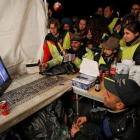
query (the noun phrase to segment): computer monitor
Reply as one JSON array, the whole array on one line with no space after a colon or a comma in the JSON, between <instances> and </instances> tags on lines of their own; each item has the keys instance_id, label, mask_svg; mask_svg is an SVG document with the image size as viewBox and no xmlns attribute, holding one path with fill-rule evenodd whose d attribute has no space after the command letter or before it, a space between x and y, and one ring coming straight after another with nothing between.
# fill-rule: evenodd
<instances>
[{"instance_id":1,"label":"computer monitor","mask_svg":"<svg viewBox=\"0 0 140 140\"><path fill-rule=\"evenodd\" d=\"M2 95L9 86L11 84L12 80L3 62L1 56L0 58L0 97Z\"/></svg>"}]
</instances>

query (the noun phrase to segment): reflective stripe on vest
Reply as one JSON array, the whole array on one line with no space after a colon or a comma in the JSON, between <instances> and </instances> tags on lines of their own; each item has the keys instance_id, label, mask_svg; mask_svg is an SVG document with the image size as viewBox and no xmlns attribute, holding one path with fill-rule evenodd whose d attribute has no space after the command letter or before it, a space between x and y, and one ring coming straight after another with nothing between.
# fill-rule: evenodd
<instances>
[{"instance_id":1,"label":"reflective stripe on vest","mask_svg":"<svg viewBox=\"0 0 140 140\"><path fill-rule=\"evenodd\" d=\"M66 50L64 49L69 49L71 44L69 43L71 43L70 40L70 35L68 31L64 38L63 45L63 49Z\"/></svg>"},{"instance_id":2,"label":"reflective stripe on vest","mask_svg":"<svg viewBox=\"0 0 140 140\"><path fill-rule=\"evenodd\" d=\"M47 41L49 48L50 51L53 58L53 59L59 56L60 55L55 45L53 44L49 41Z\"/></svg>"},{"instance_id":3,"label":"reflective stripe on vest","mask_svg":"<svg viewBox=\"0 0 140 140\"><path fill-rule=\"evenodd\" d=\"M56 65L56 61L52 60L53 64Z\"/></svg>"},{"instance_id":4,"label":"reflective stripe on vest","mask_svg":"<svg viewBox=\"0 0 140 140\"><path fill-rule=\"evenodd\" d=\"M118 19L119 18L114 18L112 22L108 25L109 30L111 34L113 33L113 29Z\"/></svg>"},{"instance_id":5,"label":"reflective stripe on vest","mask_svg":"<svg viewBox=\"0 0 140 140\"><path fill-rule=\"evenodd\" d=\"M121 60L127 59L128 58L132 59L135 52L140 43L138 43L130 47L127 47L127 46L123 49L122 54L122 59Z\"/></svg>"},{"instance_id":6,"label":"reflective stripe on vest","mask_svg":"<svg viewBox=\"0 0 140 140\"><path fill-rule=\"evenodd\" d=\"M110 36L108 34L104 33L103 34L101 40L104 39L105 36ZM101 44L97 47L102 48L102 43L99 43Z\"/></svg>"},{"instance_id":7,"label":"reflective stripe on vest","mask_svg":"<svg viewBox=\"0 0 140 140\"><path fill-rule=\"evenodd\" d=\"M101 56L98 63L99 65L102 64L106 64L106 63L103 58L102 56Z\"/></svg>"}]
</instances>

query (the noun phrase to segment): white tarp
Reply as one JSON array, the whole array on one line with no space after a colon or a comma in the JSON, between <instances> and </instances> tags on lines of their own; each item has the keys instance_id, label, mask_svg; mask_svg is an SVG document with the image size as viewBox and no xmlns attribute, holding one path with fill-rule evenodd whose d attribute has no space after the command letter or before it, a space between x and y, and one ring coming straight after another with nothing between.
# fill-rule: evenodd
<instances>
[{"instance_id":1,"label":"white tarp","mask_svg":"<svg viewBox=\"0 0 140 140\"><path fill-rule=\"evenodd\" d=\"M47 33L46 27L47 21L45 10L45 8L43 0L0 0L0 55L4 61L6 67L11 75L25 72L26 71L26 67L25 66L24 61L30 59L42 59L43 49L43 44L45 36Z\"/></svg>"}]
</instances>

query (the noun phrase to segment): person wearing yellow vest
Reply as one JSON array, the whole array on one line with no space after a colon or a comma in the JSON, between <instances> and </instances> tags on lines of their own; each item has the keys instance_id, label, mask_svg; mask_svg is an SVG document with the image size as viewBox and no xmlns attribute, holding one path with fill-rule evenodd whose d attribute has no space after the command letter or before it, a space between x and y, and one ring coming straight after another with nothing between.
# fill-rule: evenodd
<instances>
[{"instance_id":1,"label":"person wearing yellow vest","mask_svg":"<svg viewBox=\"0 0 140 140\"><path fill-rule=\"evenodd\" d=\"M72 29L72 19L70 18L64 17L64 19L63 17L61 21L62 27L62 29L67 31L71 33Z\"/></svg>"},{"instance_id":2,"label":"person wearing yellow vest","mask_svg":"<svg viewBox=\"0 0 140 140\"><path fill-rule=\"evenodd\" d=\"M106 20L108 23L108 27L110 31L111 35L112 34L115 27L119 24L120 24L121 20L115 15L113 6L111 5L107 5L104 9L104 16Z\"/></svg>"},{"instance_id":3,"label":"person wearing yellow vest","mask_svg":"<svg viewBox=\"0 0 140 140\"><path fill-rule=\"evenodd\" d=\"M110 68L111 65L114 60L115 57L117 57L118 62L121 58L121 52L119 44L119 39L116 38L111 36L107 41L102 44L102 52L97 54L94 58L94 60L98 62L99 65L105 65L106 68Z\"/></svg>"},{"instance_id":4,"label":"person wearing yellow vest","mask_svg":"<svg viewBox=\"0 0 140 140\"><path fill-rule=\"evenodd\" d=\"M67 54L75 54L75 57L73 61L71 62L77 67L77 71L81 70L80 69L80 66L82 62L83 58L89 59L92 60L94 59L94 56L91 50L87 48L83 41L83 39L81 39L80 33L74 33L71 40L71 48L67 50ZM67 97L66 95L66 98L69 97L70 94L70 98L71 99L68 99L70 102L76 99L76 94L72 92L69 94L68 95ZM89 101L90 100L86 99L83 101L88 100L89 103ZM82 105L82 103L78 104L81 105ZM79 107L81 107L80 105ZM88 107L88 104L87 105Z\"/></svg>"},{"instance_id":5,"label":"person wearing yellow vest","mask_svg":"<svg viewBox=\"0 0 140 140\"><path fill-rule=\"evenodd\" d=\"M123 61L125 59L132 59L134 60L136 65L140 65L140 23L137 21L133 22L132 22L128 24L124 27L124 38L126 43L126 47L123 49L122 53L122 57L121 61Z\"/></svg>"},{"instance_id":6,"label":"person wearing yellow vest","mask_svg":"<svg viewBox=\"0 0 140 140\"><path fill-rule=\"evenodd\" d=\"M49 20L48 28L50 29L50 33L48 33L46 37L45 38L45 39L43 47L44 54L43 55L43 60L41 64L39 66L41 71L42 68L42 70L46 68L50 68L58 64L61 64L63 59L63 56L61 54L65 49L69 49L71 44L70 43L70 38L69 33L66 32L66 34L63 30L63 32L60 32L61 26L61 24L59 20L54 18L53 18Z\"/></svg>"},{"instance_id":7,"label":"person wearing yellow vest","mask_svg":"<svg viewBox=\"0 0 140 140\"><path fill-rule=\"evenodd\" d=\"M62 30L66 33L66 38L65 36L63 46L69 45L70 47L70 41L72 37L73 33L71 32L72 28L72 22L71 18L70 18L64 17L66 18L62 18L61 22L62 26ZM69 44L68 45L68 43L69 43Z\"/></svg>"},{"instance_id":8,"label":"person wearing yellow vest","mask_svg":"<svg viewBox=\"0 0 140 140\"><path fill-rule=\"evenodd\" d=\"M73 36L71 40L71 47L68 51L67 49L67 53L75 54L75 60L74 58L73 62L76 66L79 70L80 69L80 65L84 57L85 58L93 60L94 58L94 56L91 50L88 49L83 42L83 41L80 37L80 33L76 33L74 34L73 35Z\"/></svg>"},{"instance_id":9,"label":"person wearing yellow vest","mask_svg":"<svg viewBox=\"0 0 140 140\"><path fill-rule=\"evenodd\" d=\"M123 49L126 45L126 43L124 37L123 38L124 32L124 28L128 23L132 22L137 21L137 18L134 14L130 13L128 14L126 14L123 18L120 24L116 26L113 32L113 35L111 35L119 39L120 39L120 47Z\"/></svg>"}]
</instances>

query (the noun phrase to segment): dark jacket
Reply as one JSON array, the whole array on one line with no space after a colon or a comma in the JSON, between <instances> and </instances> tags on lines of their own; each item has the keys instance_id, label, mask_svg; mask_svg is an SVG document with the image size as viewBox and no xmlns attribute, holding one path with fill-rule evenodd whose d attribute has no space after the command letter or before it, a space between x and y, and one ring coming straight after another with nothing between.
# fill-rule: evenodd
<instances>
[{"instance_id":1,"label":"dark jacket","mask_svg":"<svg viewBox=\"0 0 140 140\"><path fill-rule=\"evenodd\" d=\"M99 62L101 56L102 56L107 66L110 68L111 65L114 60L114 58L116 55L114 57L110 58L110 60L107 59L107 58L104 54L98 53L94 58L95 61Z\"/></svg>"},{"instance_id":2,"label":"dark jacket","mask_svg":"<svg viewBox=\"0 0 140 140\"><path fill-rule=\"evenodd\" d=\"M136 50L134 54L133 59L134 60L136 65L140 65L140 45L139 45Z\"/></svg>"},{"instance_id":3,"label":"dark jacket","mask_svg":"<svg viewBox=\"0 0 140 140\"><path fill-rule=\"evenodd\" d=\"M136 65L140 65L140 45L139 45L136 50L133 56L133 60L134 60ZM138 38L134 41L133 42L131 45L135 45L136 43L140 42L140 37ZM129 45L128 46L129 48Z\"/></svg>"},{"instance_id":4,"label":"dark jacket","mask_svg":"<svg viewBox=\"0 0 140 140\"><path fill-rule=\"evenodd\" d=\"M140 127L140 121L137 112L138 111L134 108L130 108L132 109L127 109L120 112L115 112L108 110L104 111L100 111L92 113L88 116L87 115L87 120L94 123L95 124L102 124L102 132L101 132L103 140L114 140L115 138L119 140L138 140L140 137L139 129ZM88 138L79 131L74 136L75 140L88 140Z\"/></svg>"}]
</instances>

